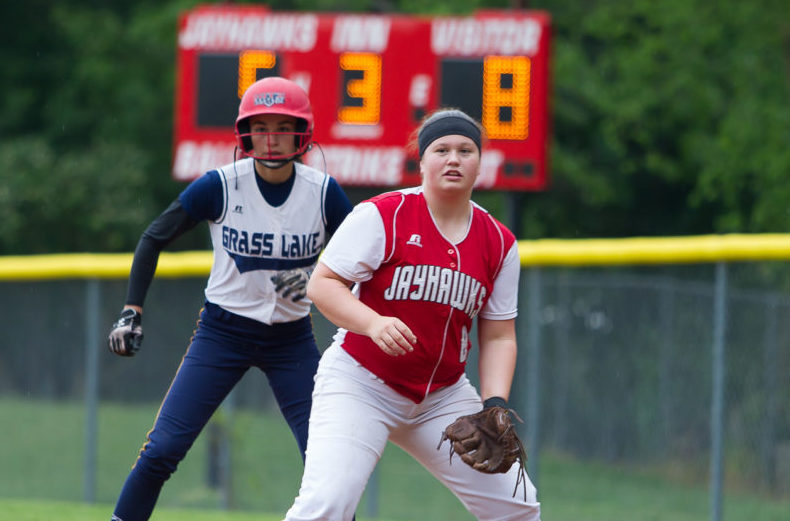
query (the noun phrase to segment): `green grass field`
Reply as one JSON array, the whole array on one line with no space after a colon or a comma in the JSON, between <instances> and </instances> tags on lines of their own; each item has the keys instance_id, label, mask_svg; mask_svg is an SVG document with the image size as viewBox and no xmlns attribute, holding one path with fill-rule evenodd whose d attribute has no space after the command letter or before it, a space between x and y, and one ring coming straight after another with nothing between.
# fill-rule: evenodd
<instances>
[{"instance_id":1,"label":"green grass field","mask_svg":"<svg viewBox=\"0 0 790 521\"><path fill-rule=\"evenodd\" d=\"M0 449L0 521L109 520L113 503L156 412L156 407L104 405L100 408L95 504L84 503L84 413L80 404L0 399L0 417L5 433ZM222 500L220 492L207 486L207 436L201 436L171 480L166 484L152 520L166 521L275 521L281 519L294 498L301 474L301 464L288 428L279 416L240 411L232 417L233 463L233 511L221 511ZM595 463L583 463L558 453L542 453L539 489L544 521L705 521L710 519L709 497L704 478L681 476L657 469L639 469ZM445 488L399 449L390 446L378 467L378 520L382 521L469 521L473 519ZM790 518L790 502L726 490L723 515L726 521L785 521ZM361 521L370 518L367 491L356 517ZM229 418L220 418L226 425Z\"/></svg>"},{"instance_id":2,"label":"green grass field","mask_svg":"<svg viewBox=\"0 0 790 521\"><path fill-rule=\"evenodd\" d=\"M59 501L5 500L0 498L0 521L91 521L95 520L108 521L111 514L112 506L107 504L95 505ZM160 508L155 511L151 521L279 521L281 517L250 512L245 513L186 509Z\"/></svg>"}]
</instances>

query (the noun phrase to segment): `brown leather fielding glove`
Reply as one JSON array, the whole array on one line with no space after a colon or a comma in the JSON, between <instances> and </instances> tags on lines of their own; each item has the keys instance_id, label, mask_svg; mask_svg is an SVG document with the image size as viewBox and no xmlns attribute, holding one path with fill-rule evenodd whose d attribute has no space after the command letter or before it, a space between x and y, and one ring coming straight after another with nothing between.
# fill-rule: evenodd
<instances>
[{"instance_id":1,"label":"brown leather fielding glove","mask_svg":"<svg viewBox=\"0 0 790 521\"><path fill-rule=\"evenodd\" d=\"M515 487L525 478L524 464L527 457L522 443L518 436L513 422L512 415L519 419L515 412L500 405L491 405L477 413L460 417L444 430L438 448L447 440L451 441L450 454L451 461L454 453L459 455L462 460L476 470L486 473L506 473L514 463L518 462L520 466L520 474Z\"/></svg>"}]
</instances>

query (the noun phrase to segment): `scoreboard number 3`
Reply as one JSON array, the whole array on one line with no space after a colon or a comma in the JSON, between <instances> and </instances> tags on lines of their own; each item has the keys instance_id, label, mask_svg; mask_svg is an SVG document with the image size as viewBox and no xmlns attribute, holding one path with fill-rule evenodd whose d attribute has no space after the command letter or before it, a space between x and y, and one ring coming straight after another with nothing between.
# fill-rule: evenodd
<instances>
[{"instance_id":1,"label":"scoreboard number 3","mask_svg":"<svg viewBox=\"0 0 790 521\"><path fill-rule=\"evenodd\" d=\"M343 96L337 114L337 118L340 123L357 124L377 124L380 120L382 75L381 56L373 53L342 53L339 58L339 66L342 71L341 79Z\"/></svg>"},{"instance_id":2,"label":"scoreboard number 3","mask_svg":"<svg viewBox=\"0 0 790 521\"><path fill-rule=\"evenodd\" d=\"M339 57L339 67L341 71L341 87L342 96L337 113L337 121L341 123L369 125L377 124L380 120L382 76L381 56L373 53L342 53ZM274 70L276 63L276 54L266 50L246 50L239 53L238 84L238 96L240 100L244 93L256 80L269 75ZM261 70L267 71L260 75Z\"/></svg>"}]
</instances>

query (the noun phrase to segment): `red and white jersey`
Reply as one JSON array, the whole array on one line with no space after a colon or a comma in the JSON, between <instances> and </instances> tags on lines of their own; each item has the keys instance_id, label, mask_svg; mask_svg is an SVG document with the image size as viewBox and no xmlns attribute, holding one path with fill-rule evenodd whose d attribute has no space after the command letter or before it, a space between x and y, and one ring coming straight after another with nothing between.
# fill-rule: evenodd
<instances>
[{"instance_id":1,"label":"red and white jersey","mask_svg":"<svg viewBox=\"0 0 790 521\"><path fill-rule=\"evenodd\" d=\"M343 278L357 283L353 290L360 300L384 316L395 316L402 320L418 338L412 353L395 357L386 354L368 337L340 329L333 339L361 364L398 392L418 403L433 391L455 383L463 375L471 344L469 336L475 316L496 320L512 319L517 315L518 282L520 266L516 240L510 231L481 207L473 203L467 235L456 243L448 240L436 226L420 187L382 194L359 204L338 229L319 260Z\"/></svg>"}]
</instances>

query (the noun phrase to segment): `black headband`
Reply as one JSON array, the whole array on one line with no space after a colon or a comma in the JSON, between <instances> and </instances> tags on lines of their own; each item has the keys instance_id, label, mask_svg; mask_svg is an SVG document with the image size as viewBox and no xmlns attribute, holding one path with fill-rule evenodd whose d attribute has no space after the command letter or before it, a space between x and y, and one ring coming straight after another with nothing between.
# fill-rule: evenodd
<instances>
[{"instance_id":1,"label":"black headband","mask_svg":"<svg viewBox=\"0 0 790 521\"><path fill-rule=\"evenodd\" d=\"M448 135L459 135L467 137L476 143L479 151L481 148L481 133L479 128L470 117L461 111L453 110L451 111L441 112L431 117L419 132L418 137L419 156L421 158L429 145L438 138Z\"/></svg>"}]
</instances>

